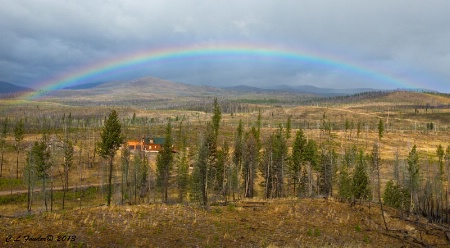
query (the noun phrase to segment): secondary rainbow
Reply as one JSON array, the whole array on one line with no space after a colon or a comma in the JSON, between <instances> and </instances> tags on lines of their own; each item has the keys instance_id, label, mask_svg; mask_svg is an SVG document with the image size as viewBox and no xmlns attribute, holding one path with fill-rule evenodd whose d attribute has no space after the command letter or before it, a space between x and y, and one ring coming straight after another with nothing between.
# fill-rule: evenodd
<instances>
[{"instance_id":1,"label":"secondary rainbow","mask_svg":"<svg viewBox=\"0 0 450 248\"><path fill-rule=\"evenodd\" d=\"M119 70L128 69L144 64L148 64L159 61L166 61L182 59L190 59L214 57L253 56L257 57L278 58L288 60L306 62L314 64L332 67L372 79L391 84L399 88L407 88L418 86L416 83L387 74L367 66L362 66L341 58L334 58L329 55L320 54L309 51L293 48L280 47L264 44L215 44L213 45L192 45L180 47L167 47L155 49L150 49L117 57L113 59L91 64L56 76L40 82L39 85L45 85L36 92L28 94L23 98L28 100L35 99L49 92L64 88L73 85L78 82L85 82L92 78L103 74L112 73Z\"/></svg>"}]
</instances>

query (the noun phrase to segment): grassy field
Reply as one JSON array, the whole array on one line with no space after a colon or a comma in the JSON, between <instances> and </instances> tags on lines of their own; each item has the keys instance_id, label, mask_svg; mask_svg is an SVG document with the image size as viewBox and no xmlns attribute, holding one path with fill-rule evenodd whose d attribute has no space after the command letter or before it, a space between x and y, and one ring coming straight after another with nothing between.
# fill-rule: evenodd
<instances>
[{"instance_id":1,"label":"grassy field","mask_svg":"<svg viewBox=\"0 0 450 248\"><path fill-rule=\"evenodd\" d=\"M1 244L8 247L36 246L61 247L193 247L416 247L425 246L448 247L446 237L450 234L439 226L413 216L406 218L396 210L388 208L387 217L389 231L385 230L378 205L365 203L354 206L328 198L303 199L291 198L272 200L261 199L263 188L257 185L255 189L257 197L251 201L239 200L221 206L220 197L213 196L212 206L207 209L200 208L195 202L176 204L176 187L172 186L169 191L171 204L161 204L161 200L153 187L147 197L126 200L132 205L121 205L121 167L120 150L115 158L113 207L105 207L106 188L99 186L106 182L106 160L94 154L103 119L113 108L117 110L123 123L123 131L127 139L138 139L145 135L162 137L169 118L172 122L174 142L179 142L180 124L187 138L191 152L190 165L195 163L195 152L206 123L212 118L209 112L181 110L156 110L147 103L136 106L93 105L89 96L87 100L50 98L37 101L24 101L0 100L0 115L8 118L13 123L20 119L26 120L27 132L20 146L19 163L19 176L16 180L16 144L11 126L5 141L2 174L0 178L0 191L6 193L0 197ZM233 144L238 124L241 120L246 132L256 123L259 108L262 116L261 138L265 140L290 118L292 122L291 137L300 127L304 130L306 137L320 143L331 140L335 151L341 157L347 149L353 146L369 154L374 143L378 141L377 125L381 117L385 124L385 132L380 144L381 150L381 189L393 176L395 157L398 152L402 166L406 168L406 158L413 145L417 145L423 179L432 177L437 169L436 147L440 144L445 148L450 144L450 108L450 98L440 95L405 92L396 92L376 98L335 103L323 101L305 106L294 106L288 103L290 99L297 101L293 95L287 99L253 95L234 96L245 100L247 111L237 111L223 112L218 143L219 148L226 142ZM66 206L62 211L62 194L60 190L54 192L53 212L46 212L41 191L41 183L37 181L34 188L32 213L27 213L27 194L18 194L14 191L27 189L23 174L26 158L32 144L41 138L42 127L49 123L58 126L48 134L57 141L63 138L62 117L70 114L74 117L69 136L75 145L74 166L71 171ZM51 176L54 188L62 187L62 160L60 148L55 148ZM75 241L29 241L24 244L24 234L31 237L64 236ZM151 156L149 163L151 168L149 178L155 176L155 156ZM325 121L331 123L331 130L325 132L322 125ZM9 235L14 238L20 237L18 242L6 242ZM289 148L293 143L293 137L287 141ZM50 198L49 186L46 193ZM133 114L137 118L132 122Z\"/></svg>"},{"instance_id":2,"label":"grassy field","mask_svg":"<svg viewBox=\"0 0 450 248\"><path fill-rule=\"evenodd\" d=\"M448 247L444 231L437 226L426 225L421 221L402 220L396 211L390 209L387 213L387 221L390 231L385 231L378 207L364 205L350 206L346 204L323 199L286 199L281 200L242 202L225 206L212 206L207 210L193 206L152 204L148 205L82 208L68 211L59 211L33 215L21 218L1 218L2 244L6 247L117 247L270 247L419 247L425 245L436 247ZM28 235L33 238L53 235L54 241L26 241L24 237ZM72 241L57 241L58 237L62 238L65 236L73 237ZM13 242L5 242L9 236L19 241Z\"/></svg>"}]
</instances>

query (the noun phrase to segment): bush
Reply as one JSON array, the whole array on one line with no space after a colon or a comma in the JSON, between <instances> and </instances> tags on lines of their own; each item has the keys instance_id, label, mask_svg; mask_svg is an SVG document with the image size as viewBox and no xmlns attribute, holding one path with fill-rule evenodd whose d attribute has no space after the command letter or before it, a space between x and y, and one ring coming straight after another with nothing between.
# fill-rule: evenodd
<instances>
[{"instance_id":1,"label":"bush","mask_svg":"<svg viewBox=\"0 0 450 248\"><path fill-rule=\"evenodd\" d=\"M399 209L405 209L409 203L408 199L409 193L407 189L401 187L400 185L396 184L391 180L386 184L385 192L384 190L383 196L383 200L386 205Z\"/></svg>"}]
</instances>

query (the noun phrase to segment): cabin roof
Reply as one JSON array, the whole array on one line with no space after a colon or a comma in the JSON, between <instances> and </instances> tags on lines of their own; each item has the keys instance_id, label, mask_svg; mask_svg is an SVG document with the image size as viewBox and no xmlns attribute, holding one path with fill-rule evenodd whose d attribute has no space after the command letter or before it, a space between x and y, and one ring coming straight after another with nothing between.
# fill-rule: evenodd
<instances>
[{"instance_id":1,"label":"cabin roof","mask_svg":"<svg viewBox=\"0 0 450 248\"><path fill-rule=\"evenodd\" d=\"M150 140L153 140L153 144L156 144L163 145L165 141L165 138L157 138L146 137L142 138L144 139L145 146L146 145L150 144Z\"/></svg>"}]
</instances>

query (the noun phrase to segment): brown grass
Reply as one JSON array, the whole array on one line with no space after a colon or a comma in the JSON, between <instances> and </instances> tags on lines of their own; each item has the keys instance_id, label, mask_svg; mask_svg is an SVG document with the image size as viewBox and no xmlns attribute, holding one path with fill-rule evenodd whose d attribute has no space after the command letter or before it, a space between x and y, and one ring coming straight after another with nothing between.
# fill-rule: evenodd
<instances>
[{"instance_id":1,"label":"brown grass","mask_svg":"<svg viewBox=\"0 0 450 248\"><path fill-rule=\"evenodd\" d=\"M17 219L0 218L0 232L5 236L1 242L5 245L12 245L4 242L7 235L30 235L34 237L52 235L76 235L75 242L52 242L28 243L27 246L43 246L110 247L278 247L416 247L418 241L431 245L444 247L447 243L443 232L430 226L420 227L412 222L400 220L395 211L390 210L387 219L389 227L397 231L384 231L378 208L373 206L370 211L367 206L359 205L351 207L347 204L321 199L283 200L273 200L263 206L255 207L241 207L234 205L212 207L208 210L186 205L149 205L85 208L63 212L46 213ZM21 243L14 243L13 246L21 246Z\"/></svg>"}]
</instances>

